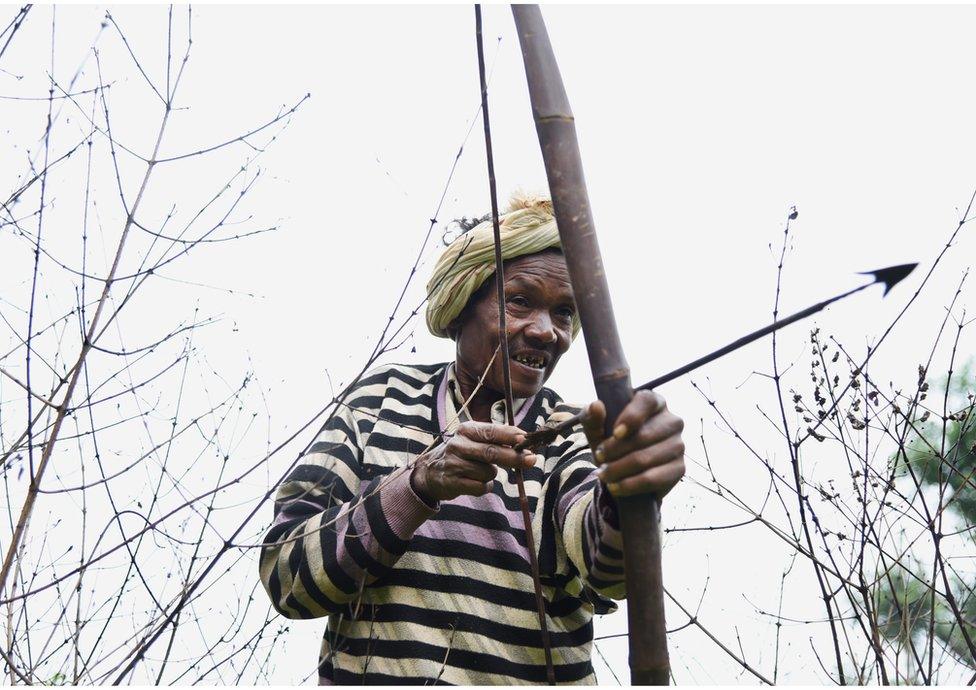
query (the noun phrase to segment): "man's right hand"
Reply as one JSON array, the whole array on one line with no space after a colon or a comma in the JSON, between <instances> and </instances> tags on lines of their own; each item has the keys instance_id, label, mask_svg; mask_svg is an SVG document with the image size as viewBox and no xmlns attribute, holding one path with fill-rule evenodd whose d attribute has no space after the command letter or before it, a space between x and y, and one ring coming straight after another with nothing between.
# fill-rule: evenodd
<instances>
[{"instance_id":1,"label":"man's right hand","mask_svg":"<svg viewBox=\"0 0 976 690\"><path fill-rule=\"evenodd\" d=\"M460 424L457 434L444 444L418 457L411 475L411 485L416 493L426 502L432 505L441 500L450 500L460 495L482 496L490 491L499 466L512 469L534 466L537 456L530 451L516 451L513 447L525 439L525 432L518 427L470 421Z\"/></svg>"}]
</instances>

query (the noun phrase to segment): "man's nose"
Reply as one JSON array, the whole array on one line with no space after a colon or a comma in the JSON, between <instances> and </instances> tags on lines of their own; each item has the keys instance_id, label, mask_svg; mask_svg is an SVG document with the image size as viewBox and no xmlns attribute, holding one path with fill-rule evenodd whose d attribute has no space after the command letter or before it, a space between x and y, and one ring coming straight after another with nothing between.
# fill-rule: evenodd
<instances>
[{"instance_id":1,"label":"man's nose","mask_svg":"<svg viewBox=\"0 0 976 690\"><path fill-rule=\"evenodd\" d=\"M539 311L535 313L526 328L525 333L527 337L531 339L547 345L553 343L557 340L557 335L551 319L548 313Z\"/></svg>"}]
</instances>

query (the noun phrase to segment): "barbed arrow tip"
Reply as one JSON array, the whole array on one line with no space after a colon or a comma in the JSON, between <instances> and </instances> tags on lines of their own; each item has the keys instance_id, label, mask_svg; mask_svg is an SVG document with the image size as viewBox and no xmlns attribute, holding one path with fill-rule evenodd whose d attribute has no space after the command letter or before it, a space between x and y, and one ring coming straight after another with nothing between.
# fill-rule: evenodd
<instances>
[{"instance_id":1,"label":"barbed arrow tip","mask_svg":"<svg viewBox=\"0 0 976 690\"><path fill-rule=\"evenodd\" d=\"M874 276L874 283L883 282L885 285L885 290L883 296L886 296L891 289L905 278L917 267L918 263L907 263L888 267L872 271L860 272L861 275L870 275Z\"/></svg>"}]
</instances>

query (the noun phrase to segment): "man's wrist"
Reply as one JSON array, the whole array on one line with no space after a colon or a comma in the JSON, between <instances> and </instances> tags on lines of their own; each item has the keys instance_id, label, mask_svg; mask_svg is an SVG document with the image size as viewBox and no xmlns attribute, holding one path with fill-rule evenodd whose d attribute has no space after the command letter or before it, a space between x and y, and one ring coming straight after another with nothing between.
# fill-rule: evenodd
<instances>
[{"instance_id":1,"label":"man's wrist","mask_svg":"<svg viewBox=\"0 0 976 690\"><path fill-rule=\"evenodd\" d=\"M600 485L597 500L597 506L601 516L605 522L615 529L620 529L619 516L616 500L605 485Z\"/></svg>"},{"instance_id":2,"label":"man's wrist","mask_svg":"<svg viewBox=\"0 0 976 690\"><path fill-rule=\"evenodd\" d=\"M422 469L420 465L415 465L411 472L409 482L411 488L420 500L432 509L436 509L438 505L438 501L431 497L418 479L418 471Z\"/></svg>"}]
</instances>

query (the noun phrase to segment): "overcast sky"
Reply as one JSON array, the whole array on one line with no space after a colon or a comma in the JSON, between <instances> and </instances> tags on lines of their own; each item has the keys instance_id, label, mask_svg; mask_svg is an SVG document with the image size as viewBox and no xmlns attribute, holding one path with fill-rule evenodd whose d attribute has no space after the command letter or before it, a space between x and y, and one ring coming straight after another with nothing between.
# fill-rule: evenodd
<instances>
[{"instance_id":1,"label":"overcast sky","mask_svg":"<svg viewBox=\"0 0 976 690\"><path fill-rule=\"evenodd\" d=\"M610 280L619 327L636 383L652 378L771 320L778 257L787 215L796 207L780 302L787 313L859 283L855 272L916 260L927 270L954 228L976 185L975 7L602 6L545 6L544 13L575 115L593 212ZM489 205L480 119L466 139L479 99L472 7L205 6L193 7L193 48L161 154L166 157L210 146L257 127L310 94L285 127L274 127L251 142L266 149L251 166L262 174L235 217L243 231L275 225L276 231L194 252L162 273L165 278L140 297L145 319L126 324L133 343L165 331L195 309L223 320L198 334L209 365L230 381L252 368L266 389L272 439L280 439L306 419L363 365L405 281L435 212L438 218L400 315L418 305L449 220L486 212ZM786 551L756 526L724 533L673 533L665 541L666 583L692 609L709 581L701 617L724 642L737 649L736 631L749 659L771 674L774 626L759 610L775 610ZM484 12L495 164L501 204L513 189L545 190L545 179L509 8L492 4ZM966 227L937 273L871 365L882 380L912 384L957 285L976 252L976 240ZM775 462L787 462L785 448L758 408L774 410L770 372L768 340L693 375ZM663 388L672 408L686 419L690 475L704 480L701 432L715 471L753 498L764 495L763 474L684 379ZM118 140L146 154L151 150L161 107L108 28L97 38ZM159 170L147 192L143 220L159 223L174 204L182 211L198 206L257 151L242 144ZM920 270L886 300L869 291L818 316L816 325L862 355L919 286ZM44 95L50 57L51 7L37 7L0 66L0 95ZM83 63L78 89L94 84L94 59L85 59L106 7L58 6L54 76L65 85ZM44 128L38 105L0 100L0 183L12 190ZM675 679L681 683L751 682L705 637L690 628L670 637ZM151 76L165 75L166 7L148 5L110 8ZM685 481L665 503L665 526L698 526L742 519ZM807 639L822 640L821 626L788 625L780 678L792 682L823 682ZM314 663L323 622L293 623L275 678L284 684L304 677ZM585 402L594 396L581 340L564 359L549 384L570 401ZM808 562L797 562L783 613L800 621L822 617ZM385 361L434 362L452 358L452 343L428 335L420 315L405 346ZM24 304L23 245L0 233L0 296ZM807 385L810 323L783 334L780 353L798 388ZM603 642L602 652L621 677L626 676L626 640ZM597 635L625 631L624 611L599 621ZM436 207L462 142L464 149L440 212ZM67 220L50 231L74 242L78 230ZM66 128L63 144L82 131L83 117L72 112L77 129ZM105 169L95 181L106 191L115 183ZM595 661L600 680L612 682L605 663ZM963 336L959 352L974 352L972 336ZM669 608L671 628L686 620ZM278 470L293 459L285 453L274 461ZM68 180L64 200L80 193ZM245 558L242 579L257 569ZM106 226L120 212L105 208ZM972 304L966 289L958 305Z\"/></svg>"}]
</instances>

